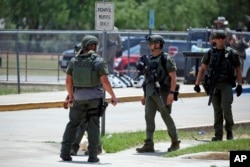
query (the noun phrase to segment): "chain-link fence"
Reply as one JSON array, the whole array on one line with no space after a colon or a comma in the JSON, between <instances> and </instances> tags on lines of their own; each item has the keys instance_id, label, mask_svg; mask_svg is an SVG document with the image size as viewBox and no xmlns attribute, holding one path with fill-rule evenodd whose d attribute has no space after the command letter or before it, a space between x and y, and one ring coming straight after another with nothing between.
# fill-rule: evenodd
<instances>
[{"instance_id":1,"label":"chain-link fence","mask_svg":"<svg viewBox=\"0 0 250 167\"><path fill-rule=\"evenodd\" d=\"M57 82L64 81L65 75L59 63L61 58L63 60L62 52L73 49L76 44L79 43L84 35L89 34L99 37L102 32L98 31L0 31L0 81L14 81L20 80L20 82ZM130 68L133 72L136 61L140 58L141 53L145 53L145 48L140 47L140 42L145 41L145 37L149 32L147 31L122 31L117 32L106 32L109 33L118 33L121 35L124 54L121 58L128 62L117 68L118 72L124 72L128 73ZM162 35L167 39L176 40L186 40L187 33L183 32L178 33L168 32L156 32ZM134 47L135 53L131 52ZM118 61L114 62L117 64Z\"/></svg>"},{"instance_id":2,"label":"chain-link fence","mask_svg":"<svg viewBox=\"0 0 250 167\"><path fill-rule=\"evenodd\" d=\"M84 35L89 34L99 37L104 32L98 31L0 31L0 81L14 82L18 81L23 82L41 82L54 83L65 82L65 75L64 71L68 61L74 56L73 49L76 44L80 42ZM207 47L208 38L207 29L201 29L206 35L194 34L191 39L189 31L185 32L152 32L152 34L160 34L165 38L164 50L174 57L177 65L177 77L183 77L191 72L195 62L194 60L187 60L182 53L184 51L190 51L192 45L200 44L200 39L205 44L201 47ZM112 33L120 33L122 40L123 52L120 57L115 58L114 69L121 74L127 74L133 78L136 74L136 65L141 55L148 55L149 53L145 36L149 34L149 31L117 31L115 32L107 32L107 34ZM247 37L250 36L248 32L243 34ZM194 28L192 32L196 32ZM249 37L245 39L249 41ZM188 66L184 67L186 63Z\"/></svg>"}]
</instances>

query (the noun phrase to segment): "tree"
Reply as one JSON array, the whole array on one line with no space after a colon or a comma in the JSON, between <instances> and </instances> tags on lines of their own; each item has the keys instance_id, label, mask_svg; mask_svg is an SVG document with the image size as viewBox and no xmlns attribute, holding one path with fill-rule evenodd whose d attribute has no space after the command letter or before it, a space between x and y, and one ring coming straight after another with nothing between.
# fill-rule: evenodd
<instances>
[{"instance_id":1,"label":"tree","mask_svg":"<svg viewBox=\"0 0 250 167\"><path fill-rule=\"evenodd\" d=\"M216 0L218 1L218 5L220 9L219 13L217 14L220 15L225 16L229 22L229 25L231 29L233 29L242 28L247 30L250 31L250 21L247 16L250 16L250 11L249 9L250 5L250 1L248 0L236 0L238 1L232 0Z\"/></svg>"},{"instance_id":2,"label":"tree","mask_svg":"<svg viewBox=\"0 0 250 167\"><path fill-rule=\"evenodd\" d=\"M125 0L113 0L115 7L115 25L121 29L134 29L145 30L149 28L149 10L155 10L155 30L182 31L190 27L210 27L218 16L225 16L229 21L231 29L236 29L240 23L243 25L250 24L250 21L246 22L246 15L250 16L250 12L248 9L250 5L250 0L212 0L208 1L204 0L177 0L173 1L169 0ZM65 30L93 30L95 25L95 2L103 2L100 0L52 0L1 0L0 3L0 18L4 18L8 29L12 28L17 29L42 29Z\"/></svg>"},{"instance_id":3,"label":"tree","mask_svg":"<svg viewBox=\"0 0 250 167\"><path fill-rule=\"evenodd\" d=\"M0 10L6 12L1 12L1 17L5 18L8 24L7 28L12 28L11 25L14 24L16 29L66 29L70 28L74 29L87 28L92 28L94 23L93 17L94 13L94 5L95 1L79 0L68 0L64 1L58 0L18 0L20 1L12 0L2 0Z\"/></svg>"}]
</instances>

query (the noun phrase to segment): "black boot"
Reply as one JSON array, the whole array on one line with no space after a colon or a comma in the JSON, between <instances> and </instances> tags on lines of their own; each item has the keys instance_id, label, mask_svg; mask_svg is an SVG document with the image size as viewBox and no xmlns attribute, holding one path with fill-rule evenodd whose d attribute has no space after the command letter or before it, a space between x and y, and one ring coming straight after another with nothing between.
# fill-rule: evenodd
<instances>
[{"instance_id":1,"label":"black boot","mask_svg":"<svg viewBox=\"0 0 250 167\"><path fill-rule=\"evenodd\" d=\"M175 151L179 149L180 147L180 141L174 141L170 144L172 145L168 148L168 152Z\"/></svg>"},{"instance_id":2,"label":"black boot","mask_svg":"<svg viewBox=\"0 0 250 167\"><path fill-rule=\"evenodd\" d=\"M72 161L72 157L69 155L65 155L61 154L60 157L60 159L61 157L63 161Z\"/></svg>"},{"instance_id":3,"label":"black boot","mask_svg":"<svg viewBox=\"0 0 250 167\"><path fill-rule=\"evenodd\" d=\"M100 161L98 157L89 157L88 160L89 161L87 162L96 163Z\"/></svg>"},{"instance_id":4,"label":"black boot","mask_svg":"<svg viewBox=\"0 0 250 167\"><path fill-rule=\"evenodd\" d=\"M233 132L231 131L227 131L227 140L233 140Z\"/></svg>"},{"instance_id":5,"label":"black boot","mask_svg":"<svg viewBox=\"0 0 250 167\"><path fill-rule=\"evenodd\" d=\"M138 153L149 152L155 152L154 147L154 143L150 140L145 140L145 144L140 148L136 148L136 150Z\"/></svg>"},{"instance_id":6,"label":"black boot","mask_svg":"<svg viewBox=\"0 0 250 167\"><path fill-rule=\"evenodd\" d=\"M212 137L212 141L222 141L222 137L214 136L216 137Z\"/></svg>"}]
</instances>

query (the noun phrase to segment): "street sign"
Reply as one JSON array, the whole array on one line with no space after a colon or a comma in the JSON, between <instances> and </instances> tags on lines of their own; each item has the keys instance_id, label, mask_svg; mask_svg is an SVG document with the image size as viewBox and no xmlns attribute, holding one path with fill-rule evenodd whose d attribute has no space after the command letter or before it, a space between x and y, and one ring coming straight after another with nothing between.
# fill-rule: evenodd
<instances>
[{"instance_id":1,"label":"street sign","mask_svg":"<svg viewBox=\"0 0 250 167\"><path fill-rule=\"evenodd\" d=\"M155 21L154 16L154 10L150 10L149 13L149 27L150 29L154 29L154 19Z\"/></svg>"},{"instance_id":2,"label":"street sign","mask_svg":"<svg viewBox=\"0 0 250 167\"><path fill-rule=\"evenodd\" d=\"M114 29L114 6L113 2L96 2L95 11L95 30L108 31L110 31Z\"/></svg>"}]
</instances>

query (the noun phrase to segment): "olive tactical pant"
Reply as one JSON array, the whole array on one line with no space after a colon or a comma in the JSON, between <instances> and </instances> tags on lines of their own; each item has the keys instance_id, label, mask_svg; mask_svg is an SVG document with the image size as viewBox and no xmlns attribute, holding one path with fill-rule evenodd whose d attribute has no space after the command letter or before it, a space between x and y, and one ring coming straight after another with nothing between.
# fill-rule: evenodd
<instances>
[{"instance_id":1,"label":"olive tactical pant","mask_svg":"<svg viewBox=\"0 0 250 167\"><path fill-rule=\"evenodd\" d=\"M216 86L214 94L212 98L212 102L214 110L214 122L215 136L219 138L222 138L223 136L223 122L225 118L225 130L228 131L232 131L234 123L232 112L232 108L233 96L232 88L231 84L225 83L226 84L221 84L218 86Z\"/></svg>"},{"instance_id":2,"label":"olive tactical pant","mask_svg":"<svg viewBox=\"0 0 250 167\"><path fill-rule=\"evenodd\" d=\"M77 129L82 121L87 121L88 125L87 131L88 133L88 140L89 144L88 148L90 157L97 157L97 151L98 145L100 142L100 122L98 114L99 110L99 107L101 103L101 99L92 99L90 100L83 100L73 101L73 105L70 109L69 115L69 119L70 119L66 127L63 137L61 152L62 155L70 155L70 151L73 143L75 139L77 131Z\"/></svg>"},{"instance_id":3,"label":"olive tactical pant","mask_svg":"<svg viewBox=\"0 0 250 167\"><path fill-rule=\"evenodd\" d=\"M157 110L159 111L164 122L167 127L168 133L170 137L172 142L174 141L178 141L178 136L175 124L170 114L172 106L170 105L166 105L163 107L160 101L160 99L158 95L154 94L151 96L146 97L145 106L145 111L146 129L146 140L150 140L153 141L153 136L155 129L155 117ZM163 102L166 102L167 93L162 93Z\"/></svg>"}]
</instances>

